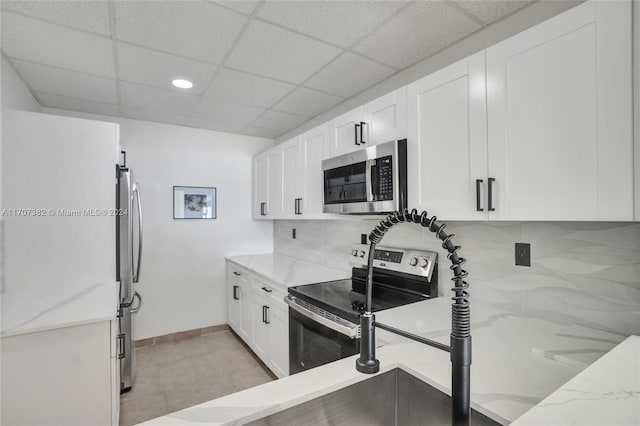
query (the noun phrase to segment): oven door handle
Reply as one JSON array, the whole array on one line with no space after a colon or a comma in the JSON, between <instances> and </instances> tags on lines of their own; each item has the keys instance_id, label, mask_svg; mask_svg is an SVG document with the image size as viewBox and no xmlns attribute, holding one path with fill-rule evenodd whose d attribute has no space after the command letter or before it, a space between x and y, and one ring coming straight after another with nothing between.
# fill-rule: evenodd
<instances>
[{"instance_id":1,"label":"oven door handle","mask_svg":"<svg viewBox=\"0 0 640 426\"><path fill-rule=\"evenodd\" d=\"M340 324L334 321L297 304L294 299L296 298L285 297L284 300L290 308L310 319L322 325L346 336L352 339L355 339L359 337L359 326L355 324L344 321L348 324Z\"/></svg>"}]
</instances>

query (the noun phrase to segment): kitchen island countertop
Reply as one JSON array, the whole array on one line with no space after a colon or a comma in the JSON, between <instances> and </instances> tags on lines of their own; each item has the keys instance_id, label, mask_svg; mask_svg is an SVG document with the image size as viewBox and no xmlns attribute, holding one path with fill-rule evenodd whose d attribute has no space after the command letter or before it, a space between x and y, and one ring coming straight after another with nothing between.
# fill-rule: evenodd
<instances>
[{"instance_id":1,"label":"kitchen island countertop","mask_svg":"<svg viewBox=\"0 0 640 426\"><path fill-rule=\"evenodd\" d=\"M1 295L2 328L0 336L5 337L103 321L115 319L118 311L119 282L99 282L93 285L81 287L51 288L41 288L36 290L7 292Z\"/></svg>"},{"instance_id":2,"label":"kitchen island countertop","mask_svg":"<svg viewBox=\"0 0 640 426\"><path fill-rule=\"evenodd\" d=\"M532 350L538 342L553 336L566 336L566 346L579 353L587 351L592 341L608 339L612 348L626 337L570 325L562 325L545 320L521 316L499 310L478 301L472 305L473 362L471 387L473 408L503 424L510 424L573 378L579 378L582 369L539 354ZM145 422L145 426L176 425L234 425L249 422L361 381L371 377L355 371L355 355L311 370L182 410ZM448 353L417 343L406 343L377 330L379 337L378 344L385 342L385 346L378 348L377 357L381 363L381 373L396 368L402 369L450 395L450 362ZM412 331L444 343L448 342L450 318L450 299L442 297L380 312L377 316L378 321Z\"/></svg>"}]
</instances>

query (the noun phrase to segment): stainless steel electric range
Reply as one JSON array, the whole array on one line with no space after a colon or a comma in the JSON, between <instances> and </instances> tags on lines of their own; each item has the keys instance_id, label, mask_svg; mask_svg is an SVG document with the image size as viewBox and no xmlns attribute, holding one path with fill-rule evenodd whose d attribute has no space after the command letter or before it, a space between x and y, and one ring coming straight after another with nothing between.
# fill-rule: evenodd
<instances>
[{"instance_id":1,"label":"stainless steel electric range","mask_svg":"<svg viewBox=\"0 0 640 426\"><path fill-rule=\"evenodd\" d=\"M364 310L365 292L367 273L366 267L369 245L356 245L351 251L350 262L353 267L351 279L333 281L290 287L285 301L289 306L289 333L290 375L349 356L359 353L360 334L359 317ZM375 312L425 300L437 296L438 288L437 268L438 258L437 253L433 252L377 246L374 257L372 305Z\"/></svg>"}]
</instances>

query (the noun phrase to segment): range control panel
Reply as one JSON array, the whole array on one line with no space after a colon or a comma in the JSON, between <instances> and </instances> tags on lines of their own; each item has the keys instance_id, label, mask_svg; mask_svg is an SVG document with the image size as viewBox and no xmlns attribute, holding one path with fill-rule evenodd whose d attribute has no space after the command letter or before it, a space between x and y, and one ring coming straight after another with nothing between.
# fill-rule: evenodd
<instances>
[{"instance_id":1,"label":"range control panel","mask_svg":"<svg viewBox=\"0 0 640 426\"><path fill-rule=\"evenodd\" d=\"M425 251L377 246L374 255L373 267L426 277L430 282L437 262L438 253L429 251ZM367 267L369 252L369 245L363 244L353 245L350 258L350 265L357 267Z\"/></svg>"}]
</instances>

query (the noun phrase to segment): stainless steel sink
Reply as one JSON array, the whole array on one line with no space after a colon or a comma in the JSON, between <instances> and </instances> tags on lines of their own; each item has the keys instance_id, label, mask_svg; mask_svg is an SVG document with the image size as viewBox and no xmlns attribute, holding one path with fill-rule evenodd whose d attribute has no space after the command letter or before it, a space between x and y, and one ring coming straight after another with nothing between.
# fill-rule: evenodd
<instances>
[{"instance_id":1,"label":"stainless steel sink","mask_svg":"<svg viewBox=\"0 0 640 426\"><path fill-rule=\"evenodd\" d=\"M297 426L354 426L388 426L451 425L451 397L400 369L395 369L366 380L249 423L250 425ZM500 425L498 423L472 409L471 424L476 425Z\"/></svg>"}]
</instances>

